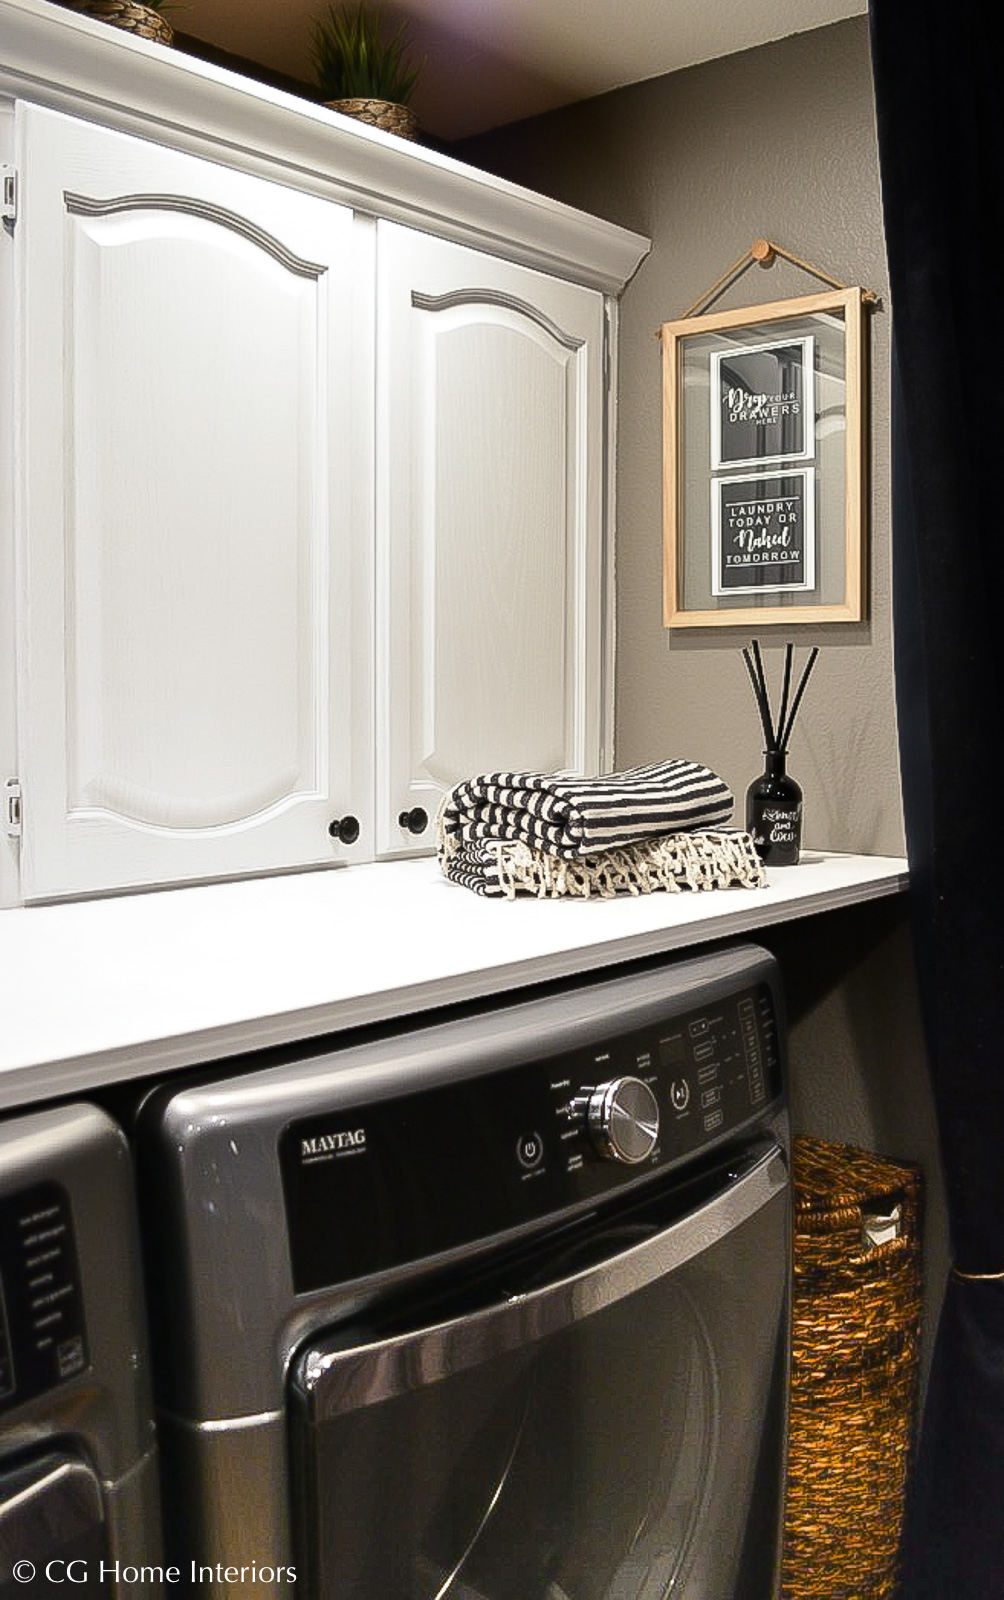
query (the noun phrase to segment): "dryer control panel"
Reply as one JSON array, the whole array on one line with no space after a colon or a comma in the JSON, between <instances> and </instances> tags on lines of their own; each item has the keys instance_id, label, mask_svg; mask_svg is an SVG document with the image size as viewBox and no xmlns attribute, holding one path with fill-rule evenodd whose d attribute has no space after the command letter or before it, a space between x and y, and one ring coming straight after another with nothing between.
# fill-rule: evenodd
<instances>
[{"instance_id":1,"label":"dryer control panel","mask_svg":"<svg viewBox=\"0 0 1004 1600\"><path fill-rule=\"evenodd\" d=\"M80 1284L69 1196L61 1185L47 1180L0 1199L0 1412L11 1408L84 1371L88 1362Z\"/></svg>"},{"instance_id":2,"label":"dryer control panel","mask_svg":"<svg viewBox=\"0 0 1004 1600\"><path fill-rule=\"evenodd\" d=\"M697 1009L675 1013L641 1029L618 1032L613 1017L610 1035L595 1045L399 1096L294 1121L283 1130L279 1147L294 1285L298 1294L369 1276L596 1201L698 1158L704 1152L754 1126L782 1093L781 1047L771 986L759 981Z\"/></svg>"}]
</instances>

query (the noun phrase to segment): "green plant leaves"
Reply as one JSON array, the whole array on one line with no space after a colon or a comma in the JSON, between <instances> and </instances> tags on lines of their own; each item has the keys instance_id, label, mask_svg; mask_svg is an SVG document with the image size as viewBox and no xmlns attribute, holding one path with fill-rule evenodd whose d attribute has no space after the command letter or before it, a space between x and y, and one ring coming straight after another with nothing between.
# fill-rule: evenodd
<instances>
[{"instance_id":1,"label":"green plant leaves","mask_svg":"<svg viewBox=\"0 0 1004 1600\"><path fill-rule=\"evenodd\" d=\"M423 63L413 65L409 59L411 44L406 23L386 42L382 39L379 14L361 4L354 12L330 6L326 14L313 21L312 57L316 80L326 99L378 98L404 105L408 104Z\"/></svg>"}]
</instances>

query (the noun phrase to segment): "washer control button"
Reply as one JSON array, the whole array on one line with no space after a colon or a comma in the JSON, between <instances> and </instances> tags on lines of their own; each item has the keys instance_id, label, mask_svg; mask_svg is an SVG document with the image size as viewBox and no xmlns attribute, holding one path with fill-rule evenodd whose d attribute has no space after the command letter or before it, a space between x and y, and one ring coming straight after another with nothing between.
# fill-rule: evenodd
<instances>
[{"instance_id":1,"label":"washer control button","mask_svg":"<svg viewBox=\"0 0 1004 1600\"><path fill-rule=\"evenodd\" d=\"M539 1134L535 1132L530 1132L520 1137L517 1144L517 1154L520 1165L529 1170L539 1166L543 1156L543 1142Z\"/></svg>"},{"instance_id":2,"label":"washer control button","mask_svg":"<svg viewBox=\"0 0 1004 1600\"><path fill-rule=\"evenodd\" d=\"M672 1081L670 1089L670 1098L674 1109L678 1112L682 1112L687 1109L690 1099L690 1087L687 1079L683 1078Z\"/></svg>"}]
</instances>

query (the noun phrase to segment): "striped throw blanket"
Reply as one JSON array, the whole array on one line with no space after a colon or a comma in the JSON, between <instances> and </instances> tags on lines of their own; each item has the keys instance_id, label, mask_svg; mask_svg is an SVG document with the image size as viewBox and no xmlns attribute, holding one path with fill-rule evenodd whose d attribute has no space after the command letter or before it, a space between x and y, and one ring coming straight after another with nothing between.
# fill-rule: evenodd
<instances>
[{"instance_id":1,"label":"striped throw blanket","mask_svg":"<svg viewBox=\"0 0 1004 1600\"><path fill-rule=\"evenodd\" d=\"M485 840L520 842L551 855L570 860L683 831L720 828L732 817L733 797L727 785L708 768L693 762L677 759L637 767L618 773L595 777L502 773L479 775L457 785L446 798L441 813L441 829L446 841L469 844Z\"/></svg>"},{"instance_id":2,"label":"striped throw blanket","mask_svg":"<svg viewBox=\"0 0 1004 1600\"><path fill-rule=\"evenodd\" d=\"M626 895L765 886L767 876L748 832L700 830L673 834L569 860L520 843L487 840L469 844L443 842L439 861L445 877L483 897L513 899L517 897L603 899Z\"/></svg>"},{"instance_id":3,"label":"striped throw blanket","mask_svg":"<svg viewBox=\"0 0 1004 1600\"><path fill-rule=\"evenodd\" d=\"M749 834L725 827L733 808L733 796L722 780L703 765L674 759L596 778L504 773L481 775L457 786L445 799L439 816L439 862L446 878L486 897L588 898L735 887L761 887L767 880Z\"/></svg>"}]
</instances>

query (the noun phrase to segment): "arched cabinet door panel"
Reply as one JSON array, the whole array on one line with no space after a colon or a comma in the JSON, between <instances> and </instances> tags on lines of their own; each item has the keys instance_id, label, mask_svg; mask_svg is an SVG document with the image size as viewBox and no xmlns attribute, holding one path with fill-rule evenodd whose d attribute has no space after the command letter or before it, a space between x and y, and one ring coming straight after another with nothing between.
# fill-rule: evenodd
<instances>
[{"instance_id":1,"label":"arched cabinet door panel","mask_svg":"<svg viewBox=\"0 0 1004 1600\"><path fill-rule=\"evenodd\" d=\"M378 760L377 851L386 854L434 843L436 811L445 789L472 772L497 769L597 770L603 739L604 304L599 293L401 226L378 225ZM417 837L402 823L418 807L429 824Z\"/></svg>"},{"instance_id":2,"label":"arched cabinet door panel","mask_svg":"<svg viewBox=\"0 0 1004 1600\"><path fill-rule=\"evenodd\" d=\"M18 109L24 199L17 230L22 313L23 472L21 480L22 624L19 643L24 895L29 899L361 859L370 849L369 761L356 720L369 698L368 608L352 602L366 588L365 557L348 545L371 432L349 402L359 361L353 313L357 228L350 210L211 163L36 108ZM364 831L350 851L330 835L329 822L348 811L361 813Z\"/></svg>"}]
</instances>

